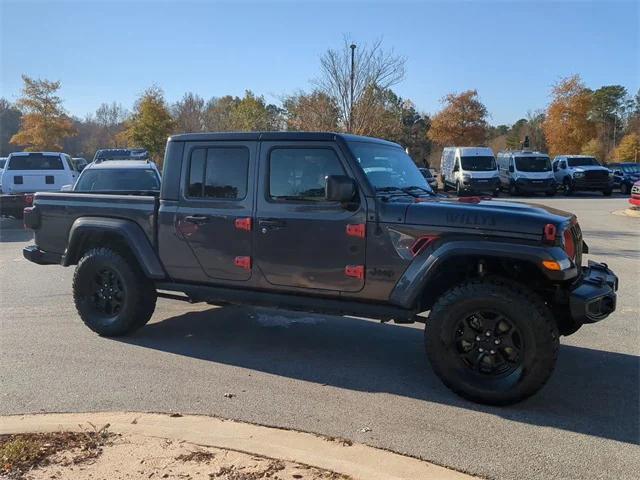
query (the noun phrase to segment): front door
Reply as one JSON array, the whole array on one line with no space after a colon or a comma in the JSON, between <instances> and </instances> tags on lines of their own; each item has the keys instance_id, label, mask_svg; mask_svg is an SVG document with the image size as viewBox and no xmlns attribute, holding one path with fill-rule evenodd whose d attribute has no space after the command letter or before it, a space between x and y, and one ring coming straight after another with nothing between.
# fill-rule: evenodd
<instances>
[{"instance_id":1,"label":"front door","mask_svg":"<svg viewBox=\"0 0 640 480\"><path fill-rule=\"evenodd\" d=\"M364 229L366 218L363 200L358 196L351 206L325 200L324 192L327 175L344 175L353 176L339 148L331 142L262 142L260 149L260 178L257 203L258 207L256 227L254 233L255 258L261 273L270 285L320 290L353 292L361 290L364 285L365 246Z\"/></svg>"},{"instance_id":2,"label":"front door","mask_svg":"<svg viewBox=\"0 0 640 480\"><path fill-rule=\"evenodd\" d=\"M183 173L184 182L176 218L176 230L188 244L195 259L202 271L202 280L214 283L218 280L247 281L251 275L253 196L254 187L251 179L255 178L256 142L233 142L195 143L185 145Z\"/></svg>"}]
</instances>

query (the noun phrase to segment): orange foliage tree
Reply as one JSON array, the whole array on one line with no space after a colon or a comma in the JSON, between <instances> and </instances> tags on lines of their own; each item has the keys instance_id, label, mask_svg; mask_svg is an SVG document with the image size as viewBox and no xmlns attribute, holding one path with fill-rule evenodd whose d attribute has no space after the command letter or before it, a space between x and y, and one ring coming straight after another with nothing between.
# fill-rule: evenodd
<instances>
[{"instance_id":1,"label":"orange foliage tree","mask_svg":"<svg viewBox=\"0 0 640 480\"><path fill-rule=\"evenodd\" d=\"M543 129L549 150L550 155L567 154L576 154L582 151L588 142L596 136L595 123L589 118L592 107L592 92L585 87L579 75L573 75L558 82L552 89L552 100L548 107L543 125Z\"/></svg>"},{"instance_id":2,"label":"orange foliage tree","mask_svg":"<svg viewBox=\"0 0 640 480\"><path fill-rule=\"evenodd\" d=\"M432 141L441 146L451 145L470 146L481 144L485 142L488 127L487 120L487 110L478 97L477 90L469 90L458 94L451 93L444 97L442 101L445 107L432 118L431 127L427 135Z\"/></svg>"}]
</instances>

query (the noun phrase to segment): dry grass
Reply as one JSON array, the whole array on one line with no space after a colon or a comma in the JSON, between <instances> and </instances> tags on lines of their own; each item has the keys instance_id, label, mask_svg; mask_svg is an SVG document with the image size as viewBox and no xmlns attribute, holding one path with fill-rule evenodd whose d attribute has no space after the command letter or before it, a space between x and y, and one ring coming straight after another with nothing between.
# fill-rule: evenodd
<instances>
[{"instance_id":1,"label":"dry grass","mask_svg":"<svg viewBox=\"0 0 640 480\"><path fill-rule=\"evenodd\" d=\"M25 472L48 463L50 457L56 453L73 450L78 452L73 458L73 463L79 463L98 456L101 452L101 447L105 445L113 435L108 430L109 424L99 429L91 424L92 429L79 432L69 432L35 433L0 435L0 474L4 474L9 478L19 479L23 477Z\"/></svg>"}]
</instances>

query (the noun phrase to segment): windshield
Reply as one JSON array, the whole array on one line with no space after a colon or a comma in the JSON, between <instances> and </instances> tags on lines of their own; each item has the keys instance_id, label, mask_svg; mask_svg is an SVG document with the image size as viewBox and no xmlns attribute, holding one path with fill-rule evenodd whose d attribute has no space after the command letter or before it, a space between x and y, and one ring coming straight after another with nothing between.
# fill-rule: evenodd
<instances>
[{"instance_id":1,"label":"windshield","mask_svg":"<svg viewBox=\"0 0 640 480\"><path fill-rule=\"evenodd\" d=\"M11 156L8 167L8 170L63 170L64 168L60 155L45 155L37 153L32 154Z\"/></svg>"},{"instance_id":2,"label":"windshield","mask_svg":"<svg viewBox=\"0 0 640 480\"><path fill-rule=\"evenodd\" d=\"M102 161L111 160L145 160L149 158L148 150L143 149L105 149L99 150L95 153L94 161L99 160L104 160Z\"/></svg>"},{"instance_id":3,"label":"windshield","mask_svg":"<svg viewBox=\"0 0 640 480\"><path fill-rule=\"evenodd\" d=\"M461 156L461 162L462 170L469 171L489 171L496 170L496 165L494 156Z\"/></svg>"},{"instance_id":4,"label":"windshield","mask_svg":"<svg viewBox=\"0 0 640 480\"><path fill-rule=\"evenodd\" d=\"M517 170L523 172L547 172L551 170L550 160L547 156L537 157L528 157L516 157L515 160Z\"/></svg>"},{"instance_id":5,"label":"windshield","mask_svg":"<svg viewBox=\"0 0 640 480\"><path fill-rule=\"evenodd\" d=\"M368 142L348 142L349 147L369 180L376 190L400 189L410 187L418 187L428 191L432 191L425 179L411 158L399 147Z\"/></svg>"},{"instance_id":6,"label":"windshield","mask_svg":"<svg viewBox=\"0 0 640 480\"><path fill-rule=\"evenodd\" d=\"M599 166L599 164L595 158L589 157L581 158L577 157L579 158L569 158L568 160L568 164L570 167L585 166Z\"/></svg>"},{"instance_id":7,"label":"windshield","mask_svg":"<svg viewBox=\"0 0 640 480\"><path fill-rule=\"evenodd\" d=\"M75 191L122 191L159 190L160 186L160 181L155 171L151 169L93 169L89 170L84 170L74 188Z\"/></svg>"},{"instance_id":8,"label":"windshield","mask_svg":"<svg viewBox=\"0 0 640 480\"><path fill-rule=\"evenodd\" d=\"M640 165L636 164L634 165L623 165L619 168L621 168L623 172L627 173L634 174L640 173ZM0 168L2 168L1 165L1 160L0 163Z\"/></svg>"}]
</instances>

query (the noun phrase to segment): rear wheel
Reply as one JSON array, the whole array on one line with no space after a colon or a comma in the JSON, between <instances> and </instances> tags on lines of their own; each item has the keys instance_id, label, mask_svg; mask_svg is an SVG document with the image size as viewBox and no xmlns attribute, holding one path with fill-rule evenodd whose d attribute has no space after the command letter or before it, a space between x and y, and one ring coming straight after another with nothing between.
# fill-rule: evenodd
<instances>
[{"instance_id":1,"label":"rear wheel","mask_svg":"<svg viewBox=\"0 0 640 480\"><path fill-rule=\"evenodd\" d=\"M147 278L135 262L110 249L104 248L96 248L86 252L78 263L74 274L73 291L76 308L84 323L92 330L102 336L118 336L128 334L145 325L149 320L154 312L157 296L153 283Z\"/></svg>"},{"instance_id":2,"label":"rear wheel","mask_svg":"<svg viewBox=\"0 0 640 480\"><path fill-rule=\"evenodd\" d=\"M425 343L429 359L435 372L446 386L461 396L479 403L502 405L518 402L537 392L547 381L555 366L559 344L557 327L550 311L537 295L524 287L498 279L475 279L454 287L443 295L432 308L425 329Z\"/></svg>"}]
</instances>

